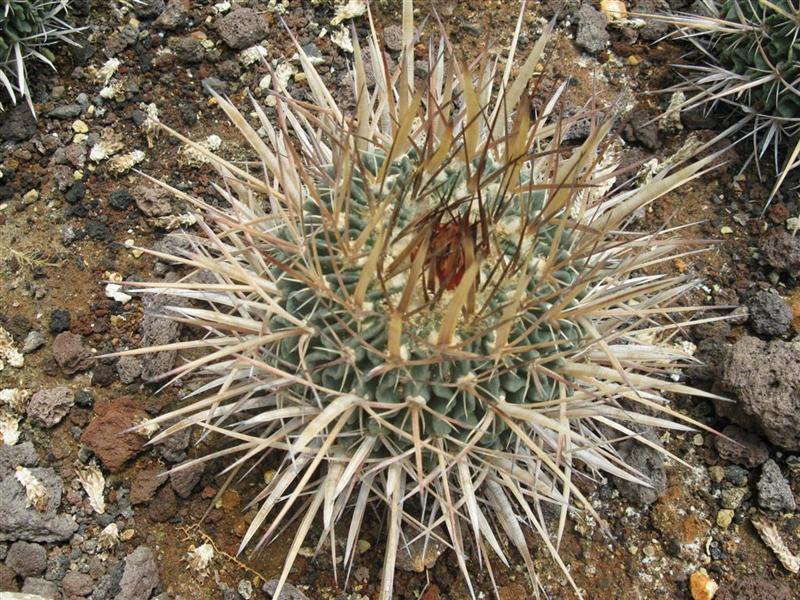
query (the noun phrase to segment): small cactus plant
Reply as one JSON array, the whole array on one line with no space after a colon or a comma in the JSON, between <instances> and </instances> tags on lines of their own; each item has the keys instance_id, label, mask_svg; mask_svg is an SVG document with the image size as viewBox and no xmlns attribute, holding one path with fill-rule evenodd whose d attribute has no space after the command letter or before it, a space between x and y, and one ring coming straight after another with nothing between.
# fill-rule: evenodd
<instances>
[{"instance_id":1,"label":"small cactus plant","mask_svg":"<svg viewBox=\"0 0 800 600\"><path fill-rule=\"evenodd\" d=\"M534 113L528 87L538 80L549 28L516 69L517 34L501 74L487 53L470 65L457 59L446 38L428 44L428 76L415 82L413 6L403 1L403 51L392 73L374 26L367 40L368 54L355 42L353 65L354 113L344 113L299 44L297 50L313 103L294 100L278 80L275 85L275 123L255 101L251 121L221 95L214 98L251 147L255 161L233 164L169 129L218 167L223 208L161 184L193 205L202 216L202 238L185 232L185 249L167 257L191 270L177 283L129 283L132 289L186 298L169 308L174 317L195 327L197 339L124 352L201 351L163 377L202 376L190 402L152 421L167 426L153 441L195 425L230 442L222 450L200 458L233 457L228 482L274 450L283 457L270 482L249 504L258 508L240 547L274 541L290 516L302 511L278 586L282 587L316 517L332 550L350 566L367 506L384 506L387 516L381 599L393 598L395 560L413 542L439 543L451 548L473 593L467 560L492 552L508 563L500 531L523 558L538 596L539 586L525 532L535 532L575 586L556 549L569 512L577 506L600 518L581 491L581 479L611 475L646 485L645 477L620 459L611 438L628 439L643 425L688 429L664 398L669 392L708 395L672 380L675 369L692 359L670 339L697 308L674 305L696 282L683 277L658 275L658 268L692 249L669 232L643 233L627 228L633 213L701 173L714 160L711 156L626 191L611 191L614 167L607 164L611 124L596 122L584 144L570 149L562 140L568 128L587 114L560 119L556 110L562 87ZM336 543L337 521L349 516L344 544ZM544 503L557 508L561 518L549 523L541 509ZM367 83L367 59L375 80L371 90Z\"/></svg>"},{"instance_id":2,"label":"small cactus plant","mask_svg":"<svg viewBox=\"0 0 800 600\"><path fill-rule=\"evenodd\" d=\"M789 0L703 0L704 15L682 14L656 17L677 25L679 37L690 42L694 50L690 63L681 66L687 80L671 89L686 92L688 98L682 109L721 104L733 109L732 123L718 138L735 135L744 140L749 139L753 147L750 160L754 159L759 170L762 159L773 160L778 177L768 201L773 199L791 170L797 166L800 151L800 6Z\"/></svg>"},{"instance_id":3,"label":"small cactus plant","mask_svg":"<svg viewBox=\"0 0 800 600\"><path fill-rule=\"evenodd\" d=\"M72 26L62 18L68 12L69 0L0 0L0 83L10 101L15 104L18 98L25 98L33 111L28 85L28 65L30 61L37 61L54 68L53 62L55 57L49 46L61 42L75 44L71 37L79 29Z\"/></svg>"}]
</instances>

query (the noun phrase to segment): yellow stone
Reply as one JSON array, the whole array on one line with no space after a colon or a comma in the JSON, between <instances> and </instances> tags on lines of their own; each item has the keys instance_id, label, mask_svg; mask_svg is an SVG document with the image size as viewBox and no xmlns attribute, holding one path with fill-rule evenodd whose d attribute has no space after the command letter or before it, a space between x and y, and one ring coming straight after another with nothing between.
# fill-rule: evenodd
<instances>
[{"instance_id":1,"label":"yellow stone","mask_svg":"<svg viewBox=\"0 0 800 600\"><path fill-rule=\"evenodd\" d=\"M690 576L690 590L693 600L712 600L714 597L719 587L717 583L707 575L704 571L701 570L694 573Z\"/></svg>"},{"instance_id":2,"label":"yellow stone","mask_svg":"<svg viewBox=\"0 0 800 600\"><path fill-rule=\"evenodd\" d=\"M79 119L74 121L72 125L72 129L77 133L88 133L90 127L83 121Z\"/></svg>"},{"instance_id":3,"label":"yellow stone","mask_svg":"<svg viewBox=\"0 0 800 600\"><path fill-rule=\"evenodd\" d=\"M727 529L731 525L734 515L734 511L730 509L721 509L717 514L716 519L716 525L722 529Z\"/></svg>"},{"instance_id":4,"label":"yellow stone","mask_svg":"<svg viewBox=\"0 0 800 600\"><path fill-rule=\"evenodd\" d=\"M635 66L641 63L642 59L637 55L630 55L627 59L627 63L631 66Z\"/></svg>"},{"instance_id":5,"label":"yellow stone","mask_svg":"<svg viewBox=\"0 0 800 600\"><path fill-rule=\"evenodd\" d=\"M620 0L601 0L600 7L601 12L610 20L623 19L627 17L627 7L624 1Z\"/></svg>"}]
</instances>

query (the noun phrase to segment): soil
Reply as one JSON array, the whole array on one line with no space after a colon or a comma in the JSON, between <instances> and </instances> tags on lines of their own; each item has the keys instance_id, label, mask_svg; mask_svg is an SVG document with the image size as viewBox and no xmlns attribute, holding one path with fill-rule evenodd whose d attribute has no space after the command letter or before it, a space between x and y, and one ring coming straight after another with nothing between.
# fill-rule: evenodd
<instances>
[{"instance_id":1,"label":"soil","mask_svg":"<svg viewBox=\"0 0 800 600\"><path fill-rule=\"evenodd\" d=\"M148 17L136 18L124 2L95 3L84 21L92 27L83 40L95 53L60 51L56 72L41 72L32 79L38 120L29 136L0 146L0 322L21 347L31 328L44 334L45 346L25 356L25 367L0 370L0 387L36 391L64 385L90 393L94 405L77 403L57 426L46 430L23 419L21 440L34 442L43 466L52 467L65 482L65 508L79 519L81 539L46 544L50 564L65 556L73 569L89 572L95 582L105 581L132 550L144 544L155 553L163 598L267 598L260 585L279 574L294 531L292 525L265 549L236 557L241 537L254 514L248 503L261 488L269 463L238 481L218 500L223 462L213 461L184 499L165 482L131 507L127 498L138 477L168 468L184 452L195 457L210 448L193 433L189 447L166 450L126 439L110 445L108 458L98 452L106 482L106 502L120 530L134 531L101 561L84 544L102 529L80 491L73 466L87 460L87 430L96 415L121 422L155 414L178 399L181 385L161 389L141 381L120 382L114 358L99 358L92 367L67 376L54 358L51 315L58 310L69 312L68 328L96 356L141 345L142 303L136 299L123 304L105 295L107 281L116 277L150 279L157 261L135 247L153 248L168 232L124 195L147 183L136 171L115 175L107 161L94 162L85 155L91 143L70 149L82 157L54 160L57 149L67 148L85 123L91 142L112 132L125 145L119 154L141 149L146 158L135 168L213 202L215 174L208 165L189 163L178 142L167 134L148 132L137 124L147 104L156 103L160 121L196 141L219 135L225 157L244 158L248 154L229 122L202 88L204 78L220 78L236 105L247 106L249 92L262 97L257 83L269 71L258 63L243 68L213 26L213 1L191 2L188 24L175 30L159 31ZM709 477L710 468L728 464L717 454L713 432L663 436L666 448L690 467L668 463L665 494L650 507L634 507L609 483L599 481L589 496L613 532L609 540L581 513L571 519L559 551L587 599L690 598L689 576L702 567L729 598L756 598L771 589L774 597L800 597L800 581L783 568L752 527L758 466L749 472L749 490L727 529L716 524L723 484ZM800 211L790 184L762 217L769 186L751 166L739 174L739 151L727 149L721 157L728 162L651 206L637 224L647 230L688 225L684 235L713 242L708 251L676 261L670 268L702 278L704 284L690 301L697 304L739 306L756 290L774 288L792 305L796 317L790 337L800 331L800 288L790 274L776 272L761 260L761 239ZM708 130L664 132L645 124L663 111L670 96L653 93L677 80L672 66L683 50L669 40L652 44L637 39L636 32L609 28L611 47L592 57L574 45L573 4L556 0L527 5L524 26L531 41L543 18L562 8L556 36L545 70L544 90L570 79L563 107L624 105L628 110L618 129L632 123L622 157L632 176L640 163L654 157L661 162L682 149L691 135L706 141L716 133ZM383 560L380 514L373 514L362 536L372 547L358 556L351 574L334 574L329 550L299 558L289 580L310 598L376 598ZM284 15L266 10L267 2L253 2L269 22L268 60L290 59L295 51L280 19L305 44L313 42L334 72L324 76L344 104L352 95L340 81L349 57L326 38L318 38L317 24L328 24L333 13L328 3L290 2ZM516 2L447 0L436 5L451 42L469 59L490 39L497 49L507 48L520 9ZM469 598L454 556L446 551L427 573L397 573L396 598ZM517 555L509 548L509 566L493 559L491 566L468 563L477 592L490 598L494 583L502 600L534 597ZM550 598L571 599L576 596L539 541L531 534L538 575ZM716 431L728 425L709 403L676 399L678 409ZM208 576L202 579L186 564L187 551L211 540L218 551ZM117 98L102 99L96 70L111 56L120 60ZM800 549L800 518L793 513L771 518L790 549ZM216 44L199 59L162 51L186 36ZM373 8L380 29L400 22L397 2L376 2ZM790 469L792 456L769 446L796 494L800 491L800 472ZM79 95L86 94L80 116L63 119L47 116L57 107L80 102ZM134 407L116 416L100 406L126 396ZM725 340L741 338L747 325L736 321ZM12 574L8 589L22 587L24 578ZM367 29L366 16L354 21L362 36ZM168 214L181 215L186 208L173 202ZM420 1L418 22L431 11ZM53 319L56 330L64 325L63 311ZM24 118L11 109L0 120ZM44 578L62 585L58 574ZM243 581L254 583L252 597Z\"/></svg>"}]
</instances>

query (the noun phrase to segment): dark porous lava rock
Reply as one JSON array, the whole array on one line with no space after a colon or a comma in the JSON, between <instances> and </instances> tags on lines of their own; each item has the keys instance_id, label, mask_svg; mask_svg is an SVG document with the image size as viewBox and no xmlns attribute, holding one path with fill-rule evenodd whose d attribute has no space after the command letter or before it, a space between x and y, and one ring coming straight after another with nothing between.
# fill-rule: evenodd
<instances>
[{"instance_id":1,"label":"dark porous lava rock","mask_svg":"<svg viewBox=\"0 0 800 600\"><path fill-rule=\"evenodd\" d=\"M160 466L145 469L138 472L131 484L130 499L131 503L135 505L150 501L161 486L167 482L164 468Z\"/></svg>"},{"instance_id":2,"label":"dark porous lava rock","mask_svg":"<svg viewBox=\"0 0 800 600\"><path fill-rule=\"evenodd\" d=\"M47 564L47 553L43 545L20 541L12 544L9 548L5 563L9 567L15 571L19 576L23 577L39 575L45 571Z\"/></svg>"},{"instance_id":3,"label":"dark porous lava rock","mask_svg":"<svg viewBox=\"0 0 800 600\"><path fill-rule=\"evenodd\" d=\"M607 17L588 4L583 4L579 10L576 17L578 25L575 41L578 46L591 54L596 54L601 51L607 46L610 36L606 29L608 22Z\"/></svg>"},{"instance_id":4,"label":"dark porous lava rock","mask_svg":"<svg viewBox=\"0 0 800 600\"><path fill-rule=\"evenodd\" d=\"M772 337L784 335L791 326L793 318L792 308L776 293L767 291L760 291L754 295L748 304L749 322L754 332L760 335Z\"/></svg>"},{"instance_id":5,"label":"dark porous lava rock","mask_svg":"<svg viewBox=\"0 0 800 600\"><path fill-rule=\"evenodd\" d=\"M715 407L718 413L744 428L762 433L771 443L789 451L800 451L800 345L777 340L767 342L754 337L745 336L726 349L725 356L721 362L718 382L719 392L732 398L736 402L714 401Z\"/></svg>"},{"instance_id":6,"label":"dark porous lava rock","mask_svg":"<svg viewBox=\"0 0 800 600\"><path fill-rule=\"evenodd\" d=\"M775 227L768 232L761 241L760 245L761 255L769 266L779 271L785 271L797 278L800 273L800 236L794 236L782 227Z\"/></svg>"},{"instance_id":7,"label":"dark porous lava rock","mask_svg":"<svg viewBox=\"0 0 800 600\"><path fill-rule=\"evenodd\" d=\"M188 466L178 465L178 470L171 472L169 476L171 485L176 494L181 498L187 499L194 488L200 481L205 471L205 463L199 462Z\"/></svg>"},{"instance_id":8,"label":"dark porous lava rock","mask_svg":"<svg viewBox=\"0 0 800 600\"><path fill-rule=\"evenodd\" d=\"M143 297L143 306L145 314L140 324L141 342L141 347L148 347L165 345L177 341L180 334L181 326L179 322L166 316L171 312L165 307L176 307L189 306L185 298L164 294L156 294ZM176 357L175 351L164 351L145 354L141 357L142 364L141 377L143 381L148 382L156 381L173 367ZM165 281L172 281L169 277Z\"/></svg>"},{"instance_id":9,"label":"dark porous lava rock","mask_svg":"<svg viewBox=\"0 0 800 600\"><path fill-rule=\"evenodd\" d=\"M255 10L250 8L238 8L221 18L218 23L218 31L222 39L229 47L239 50L247 48L265 39L268 34L268 26L264 17Z\"/></svg>"},{"instance_id":10,"label":"dark porous lava rock","mask_svg":"<svg viewBox=\"0 0 800 600\"><path fill-rule=\"evenodd\" d=\"M784 477L777 463L770 459L764 463L761 475L757 483L758 499L758 503L760 507L766 510L776 512L790 512L796 510L796 504L790 484Z\"/></svg>"},{"instance_id":11,"label":"dark porous lava rock","mask_svg":"<svg viewBox=\"0 0 800 600\"><path fill-rule=\"evenodd\" d=\"M650 505L663 495L666 489L667 479L663 454L656 449L632 438L618 445L619 454L626 464L635 469L647 478L649 486L645 486L617 477L613 477L614 484L622 496L640 506ZM647 439L655 444L660 445L654 433L647 433Z\"/></svg>"},{"instance_id":12,"label":"dark porous lava rock","mask_svg":"<svg viewBox=\"0 0 800 600\"><path fill-rule=\"evenodd\" d=\"M735 425L729 425L722 430L722 436L715 436L716 451L723 460L750 468L763 464L769 457L769 451L767 446L758 436Z\"/></svg>"}]
</instances>

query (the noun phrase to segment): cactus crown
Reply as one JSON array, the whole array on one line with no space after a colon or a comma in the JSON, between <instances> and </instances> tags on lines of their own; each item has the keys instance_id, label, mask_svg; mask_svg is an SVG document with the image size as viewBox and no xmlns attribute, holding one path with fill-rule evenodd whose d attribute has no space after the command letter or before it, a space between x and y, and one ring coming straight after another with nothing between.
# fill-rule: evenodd
<instances>
[{"instance_id":1,"label":"cactus crown","mask_svg":"<svg viewBox=\"0 0 800 600\"><path fill-rule=\"evenodd\" d=\"M695 281L646 273L691 250L668 231L651 234L625 230L632 213L702 172L712 156L628 190L611 192L615 167L606 165L611 123L596 123L585 143L569 149L562 141L565 130L588 114L561 119L556 110L563 85L534 113L528 88L538 75L550 29L531 49L512 77L523 13L503 71L487 52L470 65L456 59L446 38L428 44L427 80L415 82L413 6L403 1L403 51L393 74L373 26L367 39L368 54L355 44L352 73L356 104L352 115L342 111L299 44L297 49L314 104L297 101L276 81L275 126L258 103L253 104L255 126L224 97L214 97L258 157L245 169L170 131L216 164L224 182L216 188L229 205L221 209L173 189L203 214L203 238L185 234L189 249L170 258L195 270L179 283L129 285L195 300L205 306L172 306L172 314L202 331L198 340L128 353L199 348L208 352L175 368L165 377L206 376L191 403L153 420L173 423L153 441L192 425L223 435L232 445L212 456L238 455L233 472L275 448L286 455L271 483L251 501L259 508L242 542L242 549L259 534L257 547L272 540L302 497L306 506L280 580L282 586L316 515L322 516L323 537L334 536L337 519L352 515L343 553L349 565L367 504L385 504L388 518L381 598L392 598L395 559L420 537L451 547L468 582L467 556L491 550L507 562L497 534L501 529L522 557L538 590L524 529L534 529L572 582L555 549L569 511L576 504L601 520L580 490L580 479L610 474L645 484L641 474L623 463L607 436L636 436L635 427L643 424L686 429L657 413L674 416L663 394L674 392L704 395L663 376L690 358L668 341L694 307L673 306ZM542 516L541 503L555 504L562 516L554 530ZM374 75L374 87L366 83L367 60Z\"/></svg>"},{"instance_id":2,"label":"cactus crown","mask_svg":"<svg viewBox=\"0 0 800 600\"><path fill-rule=\"evenodd\" d=\"M27 73L29 61L34 60L54 68L53 62L55 57L49 46L60 42L75 43L70 37L80 29L72 26L61 18L68 12L69 0L0 0L0 89L4 89L6 94L14 104L19 97L25 97L33 111L29 94ZM4 106L0 102L0 110Z\"/></svg>"},{"instance_id":3,"label":"cactus crown","mask_svg":"<svg viewBox=\"0 0 800 600\"><path fill-rule=\"evenodd\" d=\"M682 106L683 110L720 103L733 108L736 116L730 126L712 142L718 141L737 134L740 140L752 139L753 151L748 162L754 159L759 170L761 158L772 153L778 177L768 201L772 201L789 172L796 166L800 150L800 7L790 0L703 0L704 15L683 14L656 17L678 26L679 36L692 44L695 50L691 64L685 65L687 81L667 91L684 91L690 96Z\"/></svg>"},{"instance_id":4,"label":"cactus crown","mask_svg":"<svg viewBox=\"0 0 800 600\"><path fill-rule=\"evenodd\" d=\"M734 33L721 33L713 42L718 51L720 63L725 67L750 81L762 82L748 90L748 105L759 113L772 115L782 119L800 119L800 94L792 87L800 75L800 40L797 35L800 30L800 12L787 0L759 4L726 0L721 7L721 14L724 19L750 26ZM775 77L764 77L773 72Z\"/></svg>"}]
</instances>

